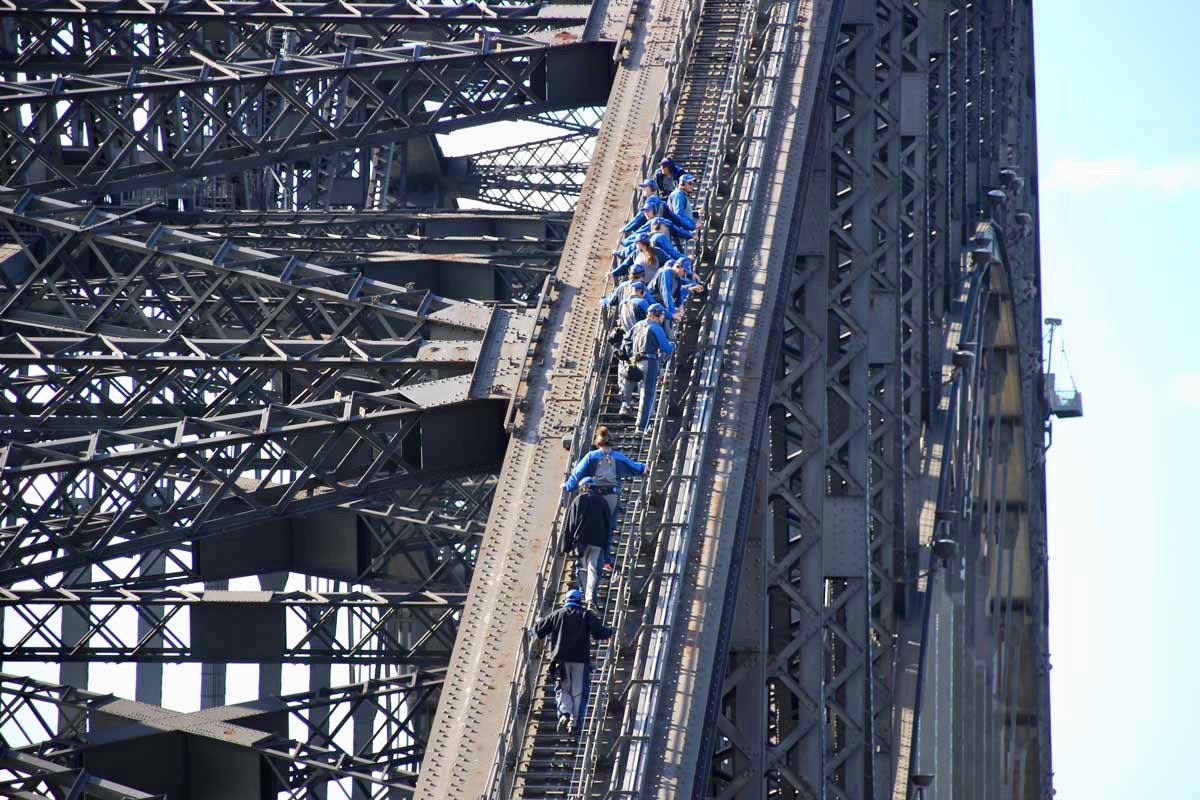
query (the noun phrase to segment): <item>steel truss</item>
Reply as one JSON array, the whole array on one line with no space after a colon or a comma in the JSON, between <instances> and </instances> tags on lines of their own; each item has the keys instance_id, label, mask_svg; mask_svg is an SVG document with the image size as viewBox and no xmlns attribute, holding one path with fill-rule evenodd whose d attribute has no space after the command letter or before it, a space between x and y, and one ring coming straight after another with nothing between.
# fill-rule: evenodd
<instances>
[{"instance_id":1,"label":"steel truss","mask_svg":"<svg viewBox=\"0 0 1200 800\"><path fill-rule=\"evenodd\" d=\"M95 739L102 738L107 746L138 748L158 735L182 731L195 738L213 740L257 755L269 784L289 798L304 798L328 781L344 781L347 797L387 798L411 790L423 752L431 707L444 679L444 669L414 671L396 676L278 696L186 714L29 678L0 674L0 724L7 730L20 729L22 741L10 741L0 756L0 776L25 773L6 784L28 786L36 781L69 786L72 779L87 796L140 800L153 796L87 774L82 765ZM111 734L112 721L124 721L126 726Z\"/></svg>"},{"instance_id":2,"label":"steel truss","mask_svg":"<svg viewBox=\"0 0 1200 800\"><path fill-rule=\"evenodd\" d=\"M569 215L550 212L540 215L484 211L471 213L455 211L429 212L368 211L355 213L314 213L296 212L160 215L165 223L184 227L190 232L267 250L286 250L311 260L310 256L344 259L355 253L403 252L436 255L458 254L519 262L523 268L532 265L551 266L557 262L570 220Z\"/></svg>"},{"instance_id":3,"label":"steel truss","mask_svg":"<svg viewBox=\"0 0 1200 800\"><path fill-rule=\"evenodd\" d=\"M534 211L538 210L567 211L574 207L585 178L595 139L593 133L579 132L551 139L478 153L468 159L468 179L474 190L473 198L518 210Z\"/></svg>"},{"instance_id":4,"label":"steel truss","mask_svg":"<svg viewBox=\"0 0 1200 800\"><path fill-rule=\"evenodd\" d=\"M1043 668L1045 631L1039 612L1013 616L995 576L1028 555L1035 597L1029 607L1044 609L1044 510L995 499L1004 472L1030 482L1016 493L1041 500L1038 380L1039 327L1037 254L1028 211L1037 210L1028 175L1035 170L1029 10L975 3L879 0L845 9L827 102L827 151L817 162L794 268L770 419L771 450L762 540L747 546L748 591L765 593L765 616L755 595L743 601L723 697L723 715L710 790L715 797L910 797L909 776L917 771L912 676L920 657L898 655L899 646L921 638L919 613L937 601L916 577L932 535L934 510L922 496L930 465L948 461L950 451L929 439L945 379L937 334L968 326L956 294L972 249L1004 248L1017 290L994 292L991 303L1016 320L988 323L1019 334L979 360L990 367L972 391L983 399L1007 385L1008 421L995 417L998 399L973 401L948 423L974 481L961 474L953 479L962 506L975 487L985 512L945 507L966 553L966 614L954 617L954 668L954 698L925 702L949 708L955 730L939 737L938 780L928 797L984 796L997 785L1017 796L1049 796L1049 729ZM1028 542L978 544L1004 527L1001 506L1029 525ZM981 216L998 221L994 234L980 238L973 225ZM765 741L741 733L758 724L767 730ZM1002 443L1024 437L1023 454Z\"/></svg>"},{"instance_id":5,"label":"steel truss","mask_svg":"<svg viewBox=\"0 0 1200 800\"><path fill-rule=\"evenodd\" d=\"M350 385L364 391L391 389L440 375L469 373L480 356L480 342L428 342L424 340L356 341L341 336L316 343L310 340L228 339L81 337L27 337L15 334L0 338L0 428L13 435L50 430L75 433L192 417L212 417L280 404L309 402L326 398Z\"/></svg>"},{"instance_id":6,"label":"steel truss","mask_svg":"<svg viewBox=\"0 0 1200 800\"><path fill-rule=\"evenodd\" d=\"M580 57L598 64L609 45L581 43L547 46L518 38L486 35L478 41L459 43L419 42L377 50L346 48L338 52L248 61L201 60L201 65L120 72L91 76L74 74L4 85L0 92L0 184L53 193L62 198L99 198L141 187L185 185L204 176L237 172L302 158L311 160L316 178L345 174L346 154L360 148L578 105L587 93L556 88L564 78L548 79L556 63L581 67ZM607 75L591 72L592 96L607 87Z\"/></svg>"},{"instance_id":7,"label":"steel truss","mask_svg":"<svg viewBox=\"0 0 1200 800\"><path fill-rule=\"evenodd\" d=\"M419 277L417 267L427 267L427 274L491 271L495 283L484 299L535 301L547 274L558 264L570 216L551 212L541 215L488 211L428 211L180 213L149 209L138 216L185 228L191 232L278 254L286 253L313 263L350 271L367 270L384 277L393 269L403 276L397 282ZM454 281L439 281L453 295L456 291ZM471 294L479 297L480 283L472 282Z\"/></svg>"},{"instance_id":8,"label":"steel truss","mask_svg":"<svg viewBox=\"0 0 1200 800\"><path fill-rule=\"evenodd\" d=\"M204 59L223 62L271 59L278 55L306 56L343 49L347 44L368 48L387 48L398 40L419 39L454 41L485 31L515 35L581 26L587 19L587 4L546 4L501 1L493 4L458 4L379 2L290 2L266 3L226 0L211 2L160 0L142 3L125 0L90 0L81 3L33 1L7 4L0 12L0 64L5 72L37 75L65 70L90 73L136 66L157 69L191 64Z\"/></svg>"},{"instance_id":9,"label":"steel truss","mask_svg":"<svg viewBox=\"0 0 1200 800\"><path fill-rule=\"evenodd\" d=\"M249 526L272 515L324 508L417 482L422 460L403 448L427 409L488 399L504 382L499 373L481 371L478 363L499 356L504 348L476 341L440 341L442 329L456 336L501 335L493 311L243 248L160 227L139 236L122 230L119 216L26 195L14 209L0 207L0 217L20 244L29 272L0 305L0 321L13 326L87 335L58 337L11 335L4 339L13 351L2 375L12 439L2 452L5 518L0 564L20 572L36 559L39 577L217 531ZM476 474L494 466L495 455L450 468L449 475ZM81 427L79 436L47 440L47 429ZM103 423L81 421L90 411L108 410ZM95 502L102 486L110 495L105 503Z\"/></svg>"},{"instance_id":10,"label":"steel truss","mask_svg":"<svg viewBox=\"0 0 1200 800\"><path fill-rule=\"evenodd\" d=\"M0 225L9 244L0 248L0 582L0 660L59 663L61 687L0 679L0 789L60 796L142 798L166 793L145 770L129 776L103 758L114 746L145 754L164 730L240 748L259 766L258 777L229 796L393 798L412 792L494 492L505 439L500 417L528 357L531 314L449 297L537 303L562 249L570 216L402 210L306 215L273 209L428 205L430 198L409 192L409 175L425 175L444 160L420 141L461 127L505 119L529 119L578 139L595 135L611 75L610 43L579 44L588 5L496 4L92 2L50 2L0 8L0 60L13 92L0 92ZM104 698L95 714L83 707L91 662L135 663L137 702ZM164 662L200 662L202 712L179 714L163 710ZM259 702L224 707L227 662L259 663ZM304 666L311 692L283 695L283 662ZM184 214L205 207L261 209L255 218ZM329 690L332 664L371 681ZM129 739L114 740L110 722L127 712ZM110 212L60 201L105 200ZM263 592L228 591L255 577ZM225 764L249 763L231 751Z\"/></svg>"},{"instance_id":11,"label":"steel truss","mask_svg":"<svg viewBox=\"0 0 1200 800\"><path fill-rule=\"evenodd\" d=\"M268 335L284 338L326 338L352 333L364 338L407 339L433 324L454 328L466 336L484 331L490 312L482 306L446 300L428 291L410 290L369 279L362 274L325 269L289 256L279 256L161 226L147 231L144 225L123 227L125 217L25 193L14 205L0 204L0 221L27 261L28 272L16 281L6 273L3 280L9 287L0 304L0 322L83 333L215 336L221 338Z\"/></svg>"},{"instance_id":12,"label":"steel truss","mask_svg":"<svg viewBox=\"0 0 1200 800\"><path fill-rule=\"evenodd\" d=\"M8 611L1 657L7 662L32 661L103 661L178 662L218 660L222 662L352 663L371 664L384 658L401 665L441 665L448 659L465 594L395 593L368 591L333 593L310 591L278 592L197 591L179 588L155 589L72 589L0 590L0 609ZM260 635L257 646L231 648L223 644L223 632L214 628L214 621L253 626ZM86 620L86 630L81 638L61 634L63 617L70 613ZM422 629L423 635L410 646L394 628L399 620ZM267 620L277 629L274 634L262 623ZM134 617L147 625L129 626Z\"/></svg>"}]
</instances>

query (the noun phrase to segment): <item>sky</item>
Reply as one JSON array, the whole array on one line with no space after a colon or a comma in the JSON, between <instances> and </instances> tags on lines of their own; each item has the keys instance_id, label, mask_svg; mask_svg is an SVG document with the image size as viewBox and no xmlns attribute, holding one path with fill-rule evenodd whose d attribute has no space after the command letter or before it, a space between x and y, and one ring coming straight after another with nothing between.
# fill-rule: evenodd
<instances>
[{"instance_id":1,"label":"sky","mask_svg":"<svg viewBox=\"0 0 1200 800\"><path fill-rule=\"evenodd\" d=\"M1193 78L1193 33L1200 28L1200 2L1146 0L1132 5L1111 0L1042 0L1035 2L1043 300L1044 315L1062 317L1067 355L1084 400L1084 419L1057 421L1048 461L1051 674L1055 785L1059 798L1198 797L1200 788L1191 749L1200 702L1192 667L1198 658L1196 585L1200 584L1200 527L1187 504L1200 443L1200 309L1193 308L1200 289L1193 229L1200 218L1200 88Z\"/></svg>"}]
</instances>

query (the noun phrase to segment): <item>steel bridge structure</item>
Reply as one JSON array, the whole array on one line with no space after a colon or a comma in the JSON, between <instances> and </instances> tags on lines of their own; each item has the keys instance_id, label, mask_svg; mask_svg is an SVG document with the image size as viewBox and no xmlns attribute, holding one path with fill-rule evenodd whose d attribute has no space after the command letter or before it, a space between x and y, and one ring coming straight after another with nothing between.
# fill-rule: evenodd
<instances>
[{"instance_id":1,"label":"steel bridge structure","mask_svg":"<svg viewBox=\"0 0 1200 800\"><path fill-rule=\"evenodd\" d=\"M0 5L0 797L70 800L493 799L947 800L1052 798L1044 463L1050 414L1043 371L1032 0L372 0L4 0ZM669 155L700 176L699 223L689 250L706 290L688 300L645 436L618 414L620 378L603 305L620 227L638 210L636 184ZM572 737L556 732L548 662L530 628L563 600L574 571L561 546L564 478L602 423L647 471L624 487L611 574L595 606L616 635L594 645L587 714ZM489 136L519 121L523 144ZM448 142L474 142L466 155L447 155Z\"/></svg>"}]
</instances>

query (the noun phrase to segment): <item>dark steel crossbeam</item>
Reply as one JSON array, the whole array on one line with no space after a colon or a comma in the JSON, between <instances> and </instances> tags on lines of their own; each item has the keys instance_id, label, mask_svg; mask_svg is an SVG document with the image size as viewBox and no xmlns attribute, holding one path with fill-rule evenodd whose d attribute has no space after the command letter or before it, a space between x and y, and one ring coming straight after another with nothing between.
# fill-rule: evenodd
<instances>
[{"instance_id":1,"label":"dark steel crossbeam","mask_svg":"<svg viewBox=\"0 0 1200 800\"><path fill-rule=\"evenodd\" d=\"M157 662L222 661L306 663L375 663L382 659L395 664L438 665L446 663L453 643L457 616L466 594L359 592L330 593L309 591L265 592L192 591L181 588L138 590L99 590L74 588L50 590L0 590L0 609L25 630L0 649L3 661L122 661ZM247 640L260 633L265 619L285 625L287 634L263 647ZM219 619L241 619L247 628L241 631L214 631L212 623L200 624L207 614ZM87 621L81 636L62 635L63 617L70 613ZM404 644L397 624L419 627L423 633L413 645ZM131 611L143 625L132 626L126 614ZM228 646L222 641L213 641L213 635L241 646Z\"/></svg>"},{"instance_id":2,"label":"dark steel crossbeam","mask_svg":"<svg viewBox=\"0 0 1200 800\"><path fill-rule=\"evenodd\" d=\"M90 334L242 337L321 338L354 334L373 339L408 339L429 322L482 333L491 312L479 305L452 302L425 291L413 291L366 278L363 274L338 271L166 227L123 229L121 216L27 194L12 204L0 203L0 220L11 238L20 245L30 265L29 275L0 296L0 320L7 324Z\"/></svg>"},{"instance_id":3,"label":"dark steel crossbeam","mask_svg":"<svg viewBox=\"0 0 1200 800\"><path fill-rule=\"evenodd\" d=\"M198 56L215 61L229 62L270 59L281 53L302 56L337 50L349 43L358 47L383 48L405 39L468 40L478 31L520 35L582 26L588 17L589 5L511 2L450 4L394 2L363 3L341 2L190 2L95 0L80 3L35 1L9 3L0 9L0 26L7 22L10 30L0 34L0 69L11 73L34 74L95 72L139 66L158 69L197 63Z\"/></svg>"},{"instance_id":4,"label":"dark steel crossbeam","mask_svg":"<svg viewBox=\"0 0 1200 800\"><path fill-rule=\"evenodd\" d=\"M559 137L477 153L468 157L465 187L476 199L510 208L532 211L541 209L568 210L574 207L586 176L595 139L593 135L585 131L569 133Z\"/></svg>"},{"instance_id":5,"label":"dark steel crossbeam","mask_svg":"<svg viewBox=\"0 0 1200 800\"><path fill-rule=\"evenodd\" d=\"M584 81L579 75L551 75L555 60L576 71L591 52L598 67L611 45L604 43L579 43L547 46L512 37L484 36L477 42L457 43L415 42L380 50L346 48L337 52L238 63L202 59L198 66L132 70L101 75L65 75L50 79L0 84L0 183L70 198L99 198L119 191L170 184L302 158L306 159L580 104L587 92L560 89L560 84ZM609 76L593 69L586 80L605 91Z\"/></svg>"},{"instance_id":6,"label":"dark steel crossbeam","mask_svg":"<svg viewBox=\"0 0 1200 800\"><path fill-rule=\"evenodd\" d=\"M305 402L331 398L336 392L386 390L438 376L469 373L480 356L480 342L411 340L355 341L342 337L325 340L224 339L83 337L28 337L13 335L0 337L0 429L26 440L52 431L89 432L97 429L143 425L191 416L208 417L263 408L272 404Z\"/></svg>"},{"instance_id":7,"label":"dark steel crossbeam","mask_svg":"<svg viewBox=\"0 0 1200 800\"><path fill-rule=\"evenodd\" d=\"M410 788L425 747L424 717L444 683L445 669L420 669L386 678L271 697L189 713L183 713L26 677L0 674L0 725L19 717L25 721L17 749L0 750L0 769L31 773L61 784L60 775L71 776L98 741L95 719L104 717L103 745L138 749L154 736L179 733L254 750L265 756L282 789L301 790L327 781L349 778L364 795L373 796L376 789ZM89 797L146 799L152 796L105 781L118 791L102 794L88 786ZM352 726L360 728L366 720L366 735L358 734L353 747L347 748L337 734ZM35 758L24 751L46 749L45 758ZM114 729L112 722L123 719L129 723ZM65 728L57 724L60 719L68 721Z\"/></svg>"},{"instance_id":8,"label":"dark steel crossbeam","mask_svg":"<svg viewBox=\"0 0 1200 800\"><path fill-rule=\"evenodd\" d=\"M65 790L77 798L82 791L84 796L98 800L164 800L164 795L146 793L118 783L100 778L81 768L69 768L49 760L11 749L0 740L0 795L18 800L37 800L48 797L60 797Z\"/></svg>"},{"instance_id":9,"label":"dark steel crossbeam","mask_svg":"<svg viewBox=\"0 0 1200 800\"><path fill-rule=\"evenodd\" d=\"M430 479L404 451L405 440L420 422L422 407L406 398L409 389L371 394L352 394L335 399L208 418L187 418L167 424L36 443L9 443L0 449L0 504L10 522L0 528L0 575L5 584L174 543L249 526L283 515L314 511ZM463 467L466 474L485 471L489 464Z\"/></svg>"},{"instance_id":10,"label":"dark steel crossbeam","mask_svg":"<svg viewBox=\"0 0 1200 800\"><path fill-rule=\"evenodd\" d=\"M367 584L386 591L461 592L469 586L481 537L495 489L493 473L464 477L427 471L414 478L413 484L367 498L348 502L310 522L299 516L300 531L328 532L332 514L343 515L345 521L362 534L356 541L338 540L355 550L355 564L336 570L296 557L295 553L283 548L268 564L248 563L245 554L261 542L264 530L243 526L223 541L144 543L135 554L125 557L94 559L94 570L36 575L36 581L49 588L69 585L73 588L117 589L161 588L252 575L264 569L331 575L352 584Z\"/></svg>"}]
</instances>

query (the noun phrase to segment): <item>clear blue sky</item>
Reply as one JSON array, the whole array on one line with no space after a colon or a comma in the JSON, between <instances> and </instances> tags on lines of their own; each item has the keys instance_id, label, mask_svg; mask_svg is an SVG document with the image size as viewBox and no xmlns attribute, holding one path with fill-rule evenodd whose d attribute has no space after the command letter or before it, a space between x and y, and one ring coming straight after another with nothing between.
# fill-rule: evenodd
<instances>
[{"instance_id":1,"label":"clear blue sky","mask_svg":"<svg viewBox=\"0 0 1200 800\"><path fill-rule=\"evenodd\" d=\"M1200 553L1196 515L1187 505L1200 447L1200 325L1197 222L1200 218L1200 90L1194 77L1194 35L1200 28L1200 4L1190 0L1145 0L1136 4L1077 0L1039 0L1035 2L1044 312L1064 319L1068 353L1085 401L1085 419L1058 422L1049 461L1052 689L1056 786L1060 798L1200 797L1192 750L1200 708L1196 678Z\"/></svg>"}]
</instances>

